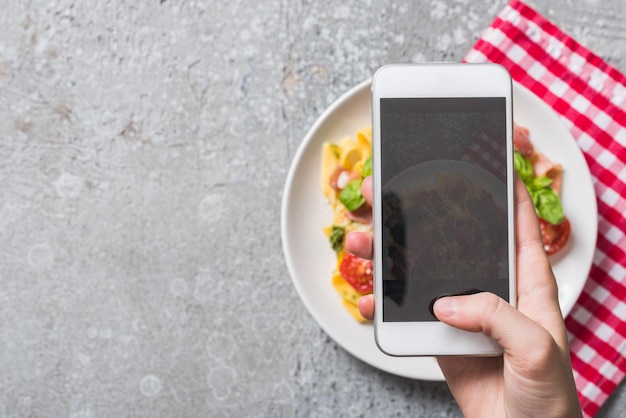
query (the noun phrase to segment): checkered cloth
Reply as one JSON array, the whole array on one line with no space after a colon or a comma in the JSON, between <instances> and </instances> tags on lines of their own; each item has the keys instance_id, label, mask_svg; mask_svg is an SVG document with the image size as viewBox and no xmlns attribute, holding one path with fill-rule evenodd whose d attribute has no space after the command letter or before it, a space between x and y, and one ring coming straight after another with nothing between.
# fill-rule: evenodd
<instances>
[{"instance_id":1,"label":"checkered cloth","mask_svg":"<svg viewBox=\"0 0 626 418\"><path fill-rule=\"evenodd\" d=\"M496 62L507 68L515 80L526 87L553 108L570 130L583 153L590 168L598 200L599 221L597 247L587 283L576 305L566 319L570 340L571 356L578 393L585 416L592 417L620 382L626 372L626 77L566 34L520 0L513 0L496 18L464 59L468 62Z\"/></svg>"}]
</instances>

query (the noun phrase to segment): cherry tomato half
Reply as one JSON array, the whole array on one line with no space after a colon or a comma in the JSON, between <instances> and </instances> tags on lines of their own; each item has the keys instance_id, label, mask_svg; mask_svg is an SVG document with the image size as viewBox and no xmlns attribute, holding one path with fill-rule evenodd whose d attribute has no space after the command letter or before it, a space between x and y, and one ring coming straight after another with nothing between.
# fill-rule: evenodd
<instances>
[{"instance_id":1,"label":"cherry tomato half","mask_svg":"<svg viewBox=\"0 0 626 418\"><path fill-rule=\"evenodd\" d=\"M539 217L541 233L545 251L549 255L555 253L565 246L570 236L571 228L569 220L566 217L561 223L554 225L540 218Z\"/></svg>"},{"instance_id":2,"label":"cherry tomato half","mask_svg":"<svg viewBox=\"0 0 626 418\"><path fill-rule=\"evenodd\" d=\"M352 287L358 292L362 294L372 293L373 289L373 261L361 258L350 253L346 254L341 263L339 269L341 274Z\"/></svg>"}]
</instances>

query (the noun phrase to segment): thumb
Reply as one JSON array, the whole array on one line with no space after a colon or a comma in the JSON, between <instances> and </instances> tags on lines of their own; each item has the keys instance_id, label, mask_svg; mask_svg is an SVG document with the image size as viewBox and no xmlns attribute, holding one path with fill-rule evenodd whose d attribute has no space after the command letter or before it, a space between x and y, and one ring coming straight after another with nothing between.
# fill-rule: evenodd
<instances>
[{"instance_id":1,"label":"thumb","mask_svg":"<svg viewBox=\"0 0 626 418\"><path fill-rule=\"evenodd\" d=\"M433 308L435 314L439 320L453 327L472 332L481 332L493 339L502 347L505 353L521 360L528 356L529 352L537 350L538 341L556 344L548 331L513 307L501 298L491 293L484 292L472 295L444 297L436 301Z\"/></svg>"},{"instance_id":2,"label":"thumb","mask_svg":"<svg viewBox=\"0 0 626 418\"><path fill-rule=\"evenodd\" d=\"M544 328L494 294L490 293L481 293L473 295L440 298L433 307L436 316L444 323L463 330L483 333L498 342L504 351L502 364L485 359L469 362L465 359L442 357L437 359L454 395L462 398L461 404L469 405L475 403L476 390L466 390L477 382L481 384L486 382L485 377L494 372L503 374L502 386L505 409L513 416L581 416L579 404L568 352L560 349L552 335ZM476 416L483 416L485 411Z\"/></svg>"}]
</instances>

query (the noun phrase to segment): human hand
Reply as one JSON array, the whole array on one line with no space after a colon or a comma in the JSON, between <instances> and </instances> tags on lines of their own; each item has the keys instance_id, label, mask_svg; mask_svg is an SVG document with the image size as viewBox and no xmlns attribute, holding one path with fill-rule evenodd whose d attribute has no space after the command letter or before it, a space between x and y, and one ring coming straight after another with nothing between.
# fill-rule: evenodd
<instances>
[{"instance_id":1,"label":"human hand","mask_svg":"<svg viewBox=\"0 0 626 418\"><path fill-rule=\"evenodd\" d=\"M439 320L459 329L474 332L481 332L497 341L503 347L503 355L498 357L438 357L437 359L451 392L466 417L508 416L513 417L582 417L572 372L566 330L559 306L557 285L542 243L538 223L533 204L523 183L516 177L515 188L517 295L517 309L492 293L480 293L472 295L440 298L434 305L434 311ZM366 258L373 258L373 240L371 234L353 232L346 237L346 248L356 255ZM364 317L372 319L374 315L374 299L372 294L359 299L359 310ZM362 192L368 203L372 203L372 190L371 177L363 181Z\"/></svg>"}]
</instances>

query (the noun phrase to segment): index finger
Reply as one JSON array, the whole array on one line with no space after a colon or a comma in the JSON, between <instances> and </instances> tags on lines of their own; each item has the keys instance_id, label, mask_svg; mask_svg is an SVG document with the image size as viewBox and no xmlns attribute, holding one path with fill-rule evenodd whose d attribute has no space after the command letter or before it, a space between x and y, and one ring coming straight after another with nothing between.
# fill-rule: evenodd
<instances>
[{"instance_id":1,"label":"index finger","mask_svg":"<svg viewBox=\"0 0 626 418\"><path fill-rule=\"evenodd\" d=\"M372 205L373 190L372 187L372 180L371 176L367 176L362 182L361 188L361 192L367 202L371 207Z\"/></svg>"},{"instance_id":2,"label":"index finger","mask_svg":"<svg viewBox=\"0 0 626 418\"><path fill-rule=\"evenodd\" d=\"M368 232L350 232L347 236L345 241L348 251L362 258L371 259L373 258L373 241L372 234ZM371 176L368 176L363 180L361 188L362 194L370 206L372 205L372 197L373 193Z\"/></svg>"}]
</instances>

